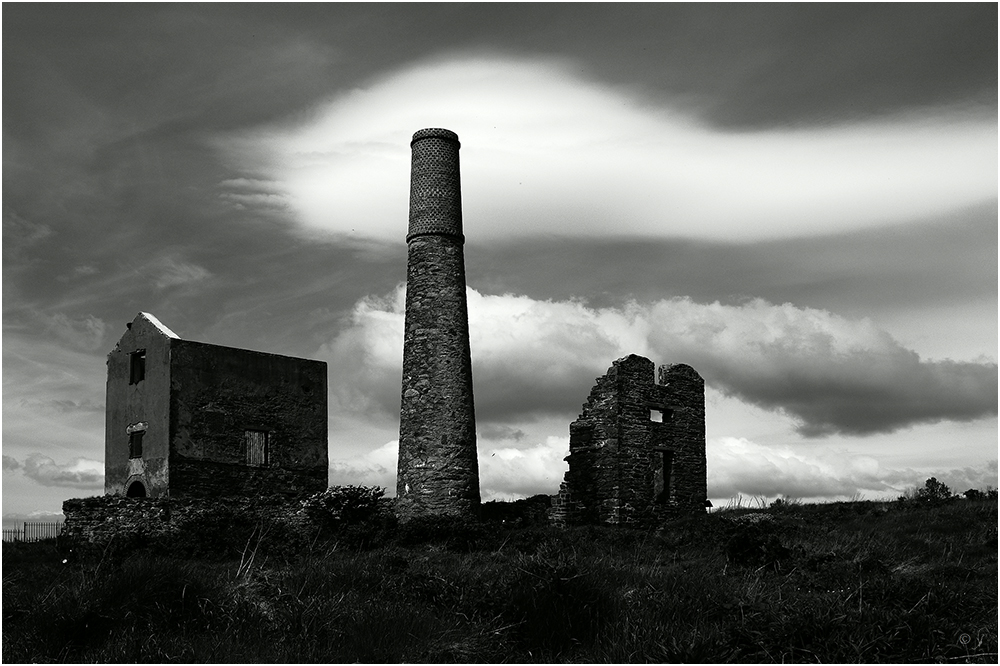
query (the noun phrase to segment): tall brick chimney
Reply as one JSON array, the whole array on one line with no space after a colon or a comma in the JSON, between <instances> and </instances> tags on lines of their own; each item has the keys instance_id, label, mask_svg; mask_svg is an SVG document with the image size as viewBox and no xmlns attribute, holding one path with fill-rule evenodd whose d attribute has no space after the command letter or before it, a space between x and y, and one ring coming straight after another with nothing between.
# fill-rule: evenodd
<instances>
[{"instance_id":1,"label":"tall brick chimney","mask_svg":"<svg viewBox=\"0 0 1000 666\"><path fill-rule=\"evenodd\" d=\"M396 509L400 521L427 516L473 517L478 512L480 494L465 278L458 135L446 129L424 129L416 132L411 142L412 151L406 303Z\"/></svg>"}]
</instances>

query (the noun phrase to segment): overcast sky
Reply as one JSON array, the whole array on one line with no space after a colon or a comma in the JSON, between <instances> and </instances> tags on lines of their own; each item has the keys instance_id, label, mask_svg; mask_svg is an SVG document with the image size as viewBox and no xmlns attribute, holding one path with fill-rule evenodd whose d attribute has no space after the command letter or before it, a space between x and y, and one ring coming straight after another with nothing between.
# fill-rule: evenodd
<instances>
[{"instance_id":1,"label":"overcast sky","mask_svg":"<svg viewBox=\"0 0 1000 666\"><path fill-rule=\"evenodd\" d=\"M103 492L105 357L138 311L150 311L182 338L325 360L329 363L331 482L394 486L401 364L410 136L423 127L445 127L460 134L472 353L484 500L557 492L568 451L568 429L597 378L619 357L636 352L658 363L690 363L707 379L708 485L712 500L781 495L815 500L892 497L933 475L960 491L997 484L997 5L404 4L6 5L3 15L3 510L5 519L59 510L63 499Z\"/></svg>"}]
</instances>

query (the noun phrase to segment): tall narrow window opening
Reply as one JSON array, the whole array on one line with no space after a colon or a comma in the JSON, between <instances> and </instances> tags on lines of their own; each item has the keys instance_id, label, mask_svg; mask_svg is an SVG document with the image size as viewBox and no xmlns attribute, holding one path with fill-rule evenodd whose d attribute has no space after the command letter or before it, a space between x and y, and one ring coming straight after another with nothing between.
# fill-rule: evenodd
<instances>
[{"instance_id":1,"label":"tall narrow window opening","mask_svg":"<svg viewBox=\"0 0 1000 666\"><path fill-rule=\"evenodd\" d=\"M246 464L253 466L266 466L269 461L269 432L260 430L246 430L244 434L244 439L246 459Z\"/></svg>"},{"instance_id":2,"label":"tall narrow window opening","mask_svg":"<svg viewBox=\"0 0 1000 666\"><path fill-rule=\"evenodd\" d=\"M145 368L146 350L139 350L130 354L130 377L129 384L136 384L143 380L145 376Z\"/></svg>"},{"instance_id":3,"label":"tall narrow window opening","mask_svg":"<svg viewBox=\"0 0 1000 666\"><path fill-rule=\"evenodd\" d=\"M130 432L129 435L129 459L142 458L142 441L145 431L141 430Z\"/></svg>"},{"instance_id":4,"label":"tall narrow window opening","mask_svg":"<svg viewBox=\"0 0 1000 666\"><path fill-rule=\"evenodd\" d=\"M664 504L668 503L671 495L671 488L673 455L673 451L660 451L660 468L655 481L655 498L657 503Z\"/></svg>"}]
</instances>

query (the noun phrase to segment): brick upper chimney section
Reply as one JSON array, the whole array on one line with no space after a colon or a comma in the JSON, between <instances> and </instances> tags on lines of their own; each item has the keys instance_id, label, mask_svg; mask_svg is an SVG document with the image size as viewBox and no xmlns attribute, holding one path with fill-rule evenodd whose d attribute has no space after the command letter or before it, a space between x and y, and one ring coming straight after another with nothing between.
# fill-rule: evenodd
<instances>
[{"instance_id":1,"label":"brick upper chimney section","mask_svg":"<svg viewBox=\"0 0 1000 666\"><path fill-rule=\"evenodd\" d=\"M459 165L459 154L460 144L457 134L445 129L432 128L416 131L410 144L412 153L409 225L407 242L420 235L443 234L457 237L464 242L462 224L461 187Z\"/></svg>"}]
</instances>

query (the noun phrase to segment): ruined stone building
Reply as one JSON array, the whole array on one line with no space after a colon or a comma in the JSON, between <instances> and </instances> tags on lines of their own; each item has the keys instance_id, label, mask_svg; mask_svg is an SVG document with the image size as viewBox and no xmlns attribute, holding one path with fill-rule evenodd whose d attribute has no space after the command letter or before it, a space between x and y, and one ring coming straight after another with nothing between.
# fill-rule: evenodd
<instances>
[{"instance_id":1,"label":"ruined stone building","mask_svg":"<svg viewBox=\"0 0 1000 666\"><path fill-rule=\"evenodd\" d=\"M652 361L635 354L615 361L606 374L598 379L578 419L570 424L569 466L549 518L556 524L616 524L651 525L673 516L703 512L707 498L706 475L705 403L704 381L692 367L681 364L660 366L657 373Z\"/></svg>"},{"instance_id":2,"label":"ruined stone building","mask_svg":"<svg viewBox=\"0 0 1000 666\"><path fill-rule=\"evenodd\" d=\"M475 516L480 503L480 493L466 291L458 135L446 129L423 129L412 135L409 227L406 238L408 250L396 511L401 521L424 516Z\"/></svg>"},{"instance_id":3,"label":"ruined stone building","mask_svg":"<svg viewBox=\"0 0 1000 666\"><path fill-rule=\"evenodd\" d=\"M105 451L105 493L134 496L206 497L323 491L328 485L327 370L324 362L183 340L148 313L139 313L108 356Z\"/></svg>"}]
</instances>

